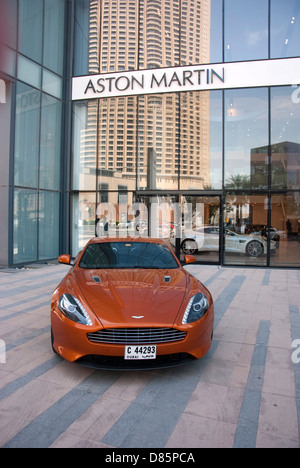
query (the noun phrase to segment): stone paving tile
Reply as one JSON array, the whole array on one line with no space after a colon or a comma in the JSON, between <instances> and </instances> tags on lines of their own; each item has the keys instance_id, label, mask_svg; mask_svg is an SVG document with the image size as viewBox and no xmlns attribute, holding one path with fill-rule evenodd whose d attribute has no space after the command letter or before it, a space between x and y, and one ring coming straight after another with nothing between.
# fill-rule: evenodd
<instances>
[{"instance_id":1,"label":"stone paving tile","mask_svg":"<svg viewBox=\"0 0 300 468\"><path fill-rule=\"evenodd\" d=\"M69 268L63 265L39 266L30 269L12 270L0 269L0 341L5 344L5 362L0 361L0 447L29 447L144 448L263 447L300 447L300 363L292 361L292 342L300 338L300 270L228 268L191 265L186 268L201 280L210 290L214 298L216 315L213 346L205 358L190 365L172 369L140 372L100 371L84 368L64 361L52 352L50 344L50 300L52 292Z\"/></svg>"}]
</instances>

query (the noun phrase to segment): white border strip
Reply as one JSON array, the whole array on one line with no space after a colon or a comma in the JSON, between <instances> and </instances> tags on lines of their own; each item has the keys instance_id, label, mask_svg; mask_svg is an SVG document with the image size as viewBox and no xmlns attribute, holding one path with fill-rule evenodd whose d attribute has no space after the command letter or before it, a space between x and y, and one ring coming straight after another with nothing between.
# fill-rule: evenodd
<instances>
[{"instance_id":1,"label":"white border strip","mask_svg":"<svg viewBox=\"0 0 300 468\"><path fill-rule=\"evenodd\" d=\"M300 84L300 58L293 58L289 59L281 59L246 62L226 63L220 64L165 68L131 71L108 74L90 75L72 78L72 100L82 100L126 96L204 90L210 90L270 86L293 85Z\"/></svg>"}]
</instances>

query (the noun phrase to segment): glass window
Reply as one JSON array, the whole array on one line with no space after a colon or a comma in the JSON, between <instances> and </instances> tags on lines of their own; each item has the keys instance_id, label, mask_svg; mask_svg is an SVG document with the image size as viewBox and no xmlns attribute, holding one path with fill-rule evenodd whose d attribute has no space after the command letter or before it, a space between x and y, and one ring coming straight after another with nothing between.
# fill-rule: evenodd
<instances>
[{"instance_id":1,"label":"glass window","mask_svg":"<svg viewBox=\"0 0 300 468\"><path fill-rule=\"evenodd\" d=\"M154 190L160 189L169 190L178 190L179 162L179 98L178 94L165 94L163 95L152 95L144 96L139 98L138 122L138 187Z\"/></svg>"},{"instance_id":2,"label":"glass window","mask_svg":"<svg viewBox=\"0 0 300 468\"><path fill-rule=\"evenodd\" d=\"M96 154L97 144L98 102L94 101L75 103L73 107L73 183L73 190L85 190L96 189Z\"/></svg>"},{"instance_id":3,"label":"glass window","mask_svg":"<svg viewBox=\"0 0 300 468\"><path fill-rule=\"evenodd\" d=\"M78 0L75 4L75 44L74 75L83 75L100 72L154 68L213 62L222 62L223 55L222 39L223 35L222 26L222 0L214 0L210 3L197 0L181 1L175 0L171 2L128 0L118 7L118 1L93 2L92 8L89 0ZM140 31L138 35L134 33Z\"/></svg>"},{"instance_id":4,"label":"glass window","mask_svg":"<svg viewBox=\"0 0 300 468\"><path fill-rule=\"evenodd\" d=\"M99 100L99 127L101 131L97 133L98 137L97 149L99 154L98 163L99 182L108 184L108 190L117 190L119 185L124 185L125 181L129 191L136 189L136 134L137 96L120 98L104 99Z\"/></svg>"},{"instance_id":5,"label":"glass window","mask_svg":"<svg viewBox=\"0 0 300 468\"><path fill-rule=\"evenodd\" d=\"M39 65L24 57L20 55L18 57L18 78L23 81L37 88L41 88L41 73L42 69Z\"/></svg>"},{"instance_id":6,"label":"glass window","mask_svg":"<svg viewBox=\"0 0 300 468\"><path fill-rule=\"evenodd\" d=\"M44 192L40 192L39 197L39 228L38 232L39 246L39 260L55 258L59 255L59 201L60 200L59 193L46 191Z\"/></svg>"},{"instance_id":7,"label":"glass window","mask_svg":"<svg viewBox=\"0 0 300 468\"><path fill-rule=\"evenodd\" d=\"M51 258L57 258L59 251L59 193L41 192L39 196L36 191L25 189L14 189L14 214L13 247L13 258L14 264L29 262Z\"/></svg>"},{"instance_id":8,"label":"glass window","mask_svg":"<svg viewBox=\"0 0 300 468\"><path fill-rule=\"evenodd\" d=\"M180 189L184 190L195 189L201 190L218 189L222 189L222 108L222 91L202 92L181 93L180 116Z\"/></svg>"},{"instance_id":9,"label":"glass window","mask_svg":"<svg viewBox=\"0 0 300 468\"><path fill-rule=\"evenodd\" d=\"M48 71L49 70L43 69L43 83L42 87L43 91L44 91L53 96L61 99L62 97L62 84L63 86L62 78L55 74Z\"/></svg>"},{"instance_id":10,"label":"glass window","mask_svg":"<svg viewBox=\"0 0 300 468\"><path fill-rule=\"evenodd\" d=\"M271 256L271 266L285 266L300 267L300 192L289 192L285 194L272 195L271 224L269 235L270 239L277 245L276 254Z\"/></svg>"},{"instance_id":11,"label":"glass window","mask_svg":"<svg viewBox=\"0 0 300 468\"><path fill-rule=\"evenodd\" d=\"M184 202L178 203L178 195L169 195L165 193L162 195L159 194L147 196L139 194L137 201L134 205L133 209L128 211L138 213L138 223L139 227L138 231L138 235L145 237L162 238L167 245L171 248L174 253L176 248L180 246L181 225Z\"/></svg>"},{"instance_id":12,"label":"glass window","mask_svg":"<svg viewBox=\"0 0 300 468\"><path fill-rule=\"evenodd\" d=\"M37 253L38 235L37 237L38 213L38 195L36 191L24 189L14 189L14 217L13 240L13 260L14 264L26 262L32 262L38 259Z\"/></svg>"},{"instance_id":13,"label":"glass window","mask_svg":"<svg viewBox=\"0 0 300 468\"><path fill-rule=\"evenodd\" d=\"M43 95L42 98L41 123L40 157L40 188L56 190L60 190L60 166L61 144L61 118L62 106L61 102L47 95Z\"/></svg>"},{"instance_id":14,"label":"glass window","mask_svg":"<svg viewBox=\"0 0 300 468\"><path fill-rule=\"evenodd\" d=\"M224 183L226 188L232 190L244 190L248 188L267 188L268 184L268 90L265 88L254 88L252 89L229 90L225 91L225 179Z\"/></svg>"},{"instance_id":15,"label":"glass window","mask_svg":"<svg viewBox=\"0 0 300 468\"><path fill-rule=\"evenodd\" d=\"M27 187L38 187L38 172L39 150L40 109L40 92L21 83L17 83L16 111L15 138L14 173L14 181L16 185Z\"/></svg>"},{"instance_id":16,"label":"glass window","mask_svg":"<svg viewBox=\"0 0 300 468\"><path fill-rule=\"evenodd\" d=\"M267 262L268 244L266 235L266 231L268 214L268 201L267 194L255 195L242 195L235 193L228 193L225 200L224 219L224 264L243 265L255 265L266 266ZM272 249L275 253L275 245L272 245Z\"/></svg>"},{"instance_id":17,"label":"glass window","mask_svg":"<svg viewBox=\"0 0 300 468\"><path fill-rule=\"evenodd\" d=\"M65 12L65 0L45 0L44 29L44 65L59 74L63 75L64 43L64 36L65 32L64 28Z\"/></svg>"},{"instance_id":18,"label":"glass window","mask_svg":"<svg viewBox=\"0 0 300 468\"><path fill-rule=\"evenodd\" d=\"M300 189L300 134L299 130L300 126L300 86L294 87L283 87L271 88L271 141L272 163L272 188L277 189Z\"/></svg>"},{"instance_id":19,"label":"glass window","mask_svg":"<svg viewBox=\"0 0 300 468\"><path fill-rule=\"evenodd\" d=\"M133 70L138 68L138 52L139 48L138 44L139 36L136 32L139 30L138 20L139 4L139 0L128 0L119 4L121 2L111 1L98 2L102 9L99 16L101 22L100 26L96 16L91 15L90 20L94 30L101 31L101 43L109 46L106 48L100 45L100 41L96 42L90 33L90 41L91 45L89 57L89 72L96 73L98 69L101 72L110 71ZM152 9L157 10L153 6Z\"/></svg>"},{"instance_id":20,"label":"glass window","mask_svg":"<svg viewBox=\"0 0 300 468\"><path fill-rule=\"evenodd\" d=\"M72 256L76 256L89 240L95 236L96 228L96 193L87 193L74 194L72 198L72 230L71 228L72 236Z\"/></svg>"},{"instance_id":21,"label":"glass window","mask_svg":"<svg viewBox=\"0 0 300 468\"><path fill-rule=\"evenodd\" d=\"M90 0L80 0L75 2L75 10L74 33L74 48L75 52L74 57L73 69L74 76L87 75L89 70L88 65L89 57L88 59L89 45L89 22L90 4Z\"/></svg>"},{"instance_id":22,"label":"glass window","mask_svg":"<svg viewBox=\"0 0 300 468\"><path fill-rule=\"evenodd\" d=\"M252 0L251 2L247 0L224 0L225 4L224 13L224 19L225 39L224 48L225 62L264 59L268 59L268 0Z\"/></svg>"},{"instance_id":23,"label":"glass window","mask_svg":"<svg viewBox=\"0 0 300 468\"><path fill-rule=\"evenodd\" d=\"M271 0L271 20L270 18L271 26L270 38L271 48L271 58L290 57L295 57L300 55L300 4L299 0L285 0L284 2L281 0Z\"/></svg>"},{"instance_id":24,"label":"glass window","mask_svg":"<svg viewBox=\"0 0 300 468\"><path fill-rule=\"evenodd\" d=\"M223 0L211 0L210 5L210 42L209 46L210 52L210 63L214 63L223 62ZM207 11L205 18L209 17L209 13Z\"/></svg>"},{"instance_id":25,"label":"glass window","mask_svg":"<svg viewBox=\"0 0 300 468\"><path fill-rule=\"evenodd\" d=\"M214 62L218 62L222 61L222 0L214 0L210 2L205 2L197 0L181 1L180 38L180 64L183 65ZM176 57L174 47L171 43L172 39L173 27L166 29L166 23L168 19L164 14L163 19L165 26L162 26L162 30L166 30L166 38L170 43L170 57ZM175 14L174 19L178 18ZM175 39L175 48L176 46L176 37Z\"/></svg>"},{"instance_id":26,"label":"glass window","mask_svg":"<svg viewBox=\"0 0 300 468\"><path fill-rule=\"evenodd\" d=\"M220 235L220 201L219 197L191 196L187 195L181 198L182 224L182 234L180 240L180 257L183 262L185 254L189 254L194 255L199 262L212 263L219 263ZM171 243L174 244L174 238L171 238ZM174 232L176 237L176 226Z\"/></svg>"},{"instance_id":27,"label":"glass window","mask_svg":"<svg viewBox=\"0 0 300 468\"><path fill-rule=\"evenodd\" d=\"M107 236L114 237L123 237L135 235L135 226L133 223L134 214L138 208L135 203L133 205L133 192L118 192L116 191L104 192L106 183L100 184L99 192L97 194L96 223L96 235L99 237ZM142 219L142 213L138 220Z\"/></svg>"},{"instance_id":28,"label":"glass window","mask_svg":"<svg viewBox=\"0 0 300 468\"><path fill-rule=\"evenodd\" d=\"M19 51L37 62L41 63L42 57L42 45L43 41L41 40L42 36L43 16L43 1L39 0L19 0Z\"/></svg>"},{"instance_id":29,"label":"glass window","mask_svg":"<svg viewBox=\"0 0 300 468\"><path fill-rule=\"evenodd\" d=\"M110 190L117 190L118 186L123 184L125 178L129 190L135 190L136 170L136 161L135 157L136 151L136 97L104 99L97 101L82 102L74 104L73 120L74 124L73 141L73 156L74 160L73 173L73 189L90 190L93 186L96 190L96 176L99 176L99 182L108 184Z\"/></svg>"},{"instance_id":30,"label":"glass window","mask_svg":"<svg viewBox=\"0 0 300 468\"><path fill-rule=\"evenodd\" d=\"M139 46L140 50L139 61L139 68L143 69L156 68L180 65L180 52L179 48L180 36L180 31L179 0L174 0L171 2L163 2L159 1L151 2L146 1L140 3L140 31ZM189 54L190 50L189 36L186 33L190 31L191 13L189 8L183 6L182 11L182 16L186 22L186 26L182 23L182 36L185 40L181 43L182 53ZM196 20L196 14L191 17ZM194 47L191 53L194 54ZM187 3L194 3L193 1Z\"/></svg>"}]
</instances>

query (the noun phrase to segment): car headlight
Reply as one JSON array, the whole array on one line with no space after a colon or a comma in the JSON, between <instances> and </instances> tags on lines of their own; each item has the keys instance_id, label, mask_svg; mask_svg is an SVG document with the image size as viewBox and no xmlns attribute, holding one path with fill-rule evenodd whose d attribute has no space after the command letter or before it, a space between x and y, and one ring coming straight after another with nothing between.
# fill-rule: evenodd
<instances>
[{"instance_id":1,"label":"car headlight","mask_svg":"<svg viewBox=\"0 0 300 468\"><path fill-rule=\"evenodd\" d=\"M209 302L205 295L202 293L197 293L196 295L191 298L188 304L183 317L182 323L185 324L193 322L203 317L207 311L209 307Z\"/></svg>"},{"instance_id":2,"label":"car headlight","mask_svg":"<svg viewBox=\"0 0 300 468\"><path fill-rule=\"evenodd\" d=\"M81 324L90 326L92 325L92 321L90 317L85 309L79 300L69 294L63 294L60 298L58 304L60 311L68 318L73 321Z\"/></svg>"}]
</instances>

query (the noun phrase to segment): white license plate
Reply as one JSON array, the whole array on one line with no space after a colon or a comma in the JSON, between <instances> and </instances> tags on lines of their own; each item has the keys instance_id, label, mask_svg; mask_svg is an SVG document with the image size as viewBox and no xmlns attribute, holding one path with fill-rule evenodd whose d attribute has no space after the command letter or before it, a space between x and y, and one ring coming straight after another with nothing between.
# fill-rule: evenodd
<instances>
[{"instance_id":1,"label":"white license plate","mask_svg":"<svg viewBox=\"0 0 300 468\"><path fill-rule=\"evenodd\" d=\"M156 345L131 345L129 346L125 346L125 350L124 359L129 360L135 360L140 359L138 360L149 359L156 359Z\"/></svg>"}]
</instances>

